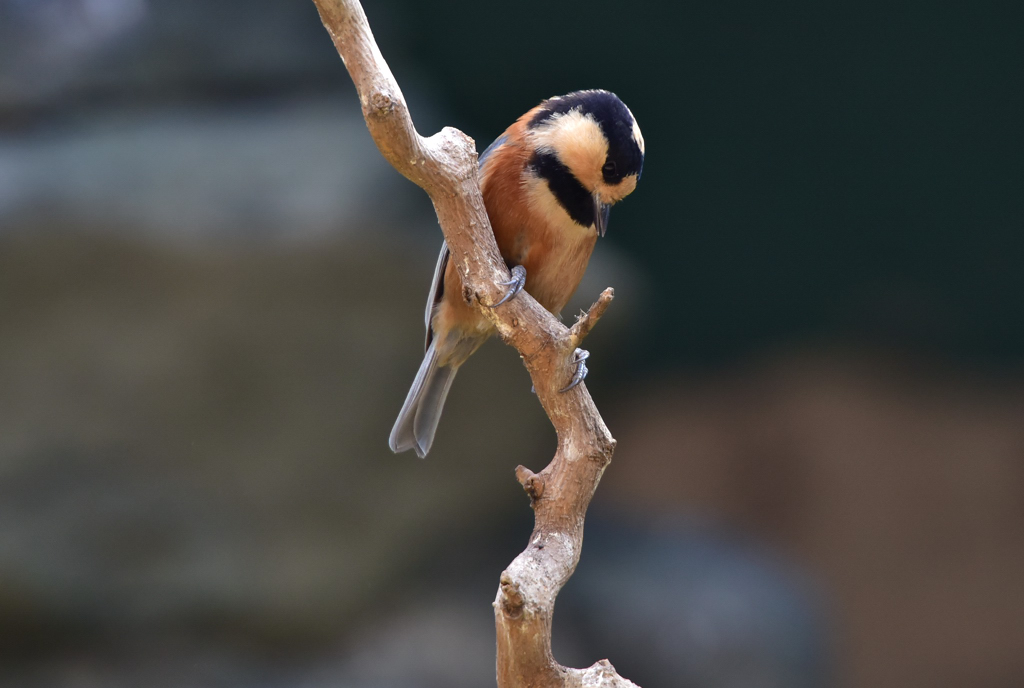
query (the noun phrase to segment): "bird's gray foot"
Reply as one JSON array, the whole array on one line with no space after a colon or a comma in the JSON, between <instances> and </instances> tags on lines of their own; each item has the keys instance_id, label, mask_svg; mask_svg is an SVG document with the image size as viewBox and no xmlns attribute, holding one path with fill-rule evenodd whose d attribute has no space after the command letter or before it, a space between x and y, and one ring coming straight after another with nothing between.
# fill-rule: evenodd
<instances>
[{"instance_id":1,"label":"bird's gray foot","mask_svg":"<svg viewBox=\"0 0 1024 688\"><path fill-rule=\"evenodd\" d=\"M490 307L495 308L503 304L508 301L521 291L524 287L526 282L526 271L524 267L519 264L511 268L512 278L508 281L499 283L500 286L506 286L511 287L502 299Z\"/></svg>"},{"instance_id":2,"label":"bird's gray foot","mask_svg":"<svg viewBox=\"0 0 1024 688\"><path fill-rule=\"evenodd\" d=\"M579 384L586 376L589 372L585 361L590 357L590 353L586 350L577 347L574 353L572 363L577 366L572 379L568 385L560 391L564 393L570 390Z\"/></svg>"}]
</instances>

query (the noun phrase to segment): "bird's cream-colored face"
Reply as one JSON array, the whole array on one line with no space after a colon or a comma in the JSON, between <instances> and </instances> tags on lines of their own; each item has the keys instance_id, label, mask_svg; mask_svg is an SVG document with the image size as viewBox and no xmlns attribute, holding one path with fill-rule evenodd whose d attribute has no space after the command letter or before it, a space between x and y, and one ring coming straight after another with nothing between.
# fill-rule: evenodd
<instances>
[{"instance_id":1,"label":"bird's cream-colored face","mask_svg":"<svg viewBox=\"0 0 1024 688\"><path fill-rule=\"evenodd\" d=\"M570 171L585 189L600 198L601 202L610 205L622 200L635 189L638 178L636 174L627 175L615 184L606 183L602 170L608 158L609 144L599 124L591 115L573 110L566 113L555 114L533 130L532 135L537 151L553 153ZM633 128L633 137L642 153L644 149L643 137L634 119Z\"/></svg>"}]
</instances>

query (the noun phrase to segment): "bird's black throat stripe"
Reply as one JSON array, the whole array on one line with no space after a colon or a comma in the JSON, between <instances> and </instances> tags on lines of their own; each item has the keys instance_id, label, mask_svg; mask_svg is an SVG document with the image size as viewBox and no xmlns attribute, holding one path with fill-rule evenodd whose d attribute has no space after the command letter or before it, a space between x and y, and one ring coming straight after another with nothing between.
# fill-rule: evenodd
<instances>
[{"instance_id":1,"label":"bird's black throat stripe","mask_svg":"<svg viewBox=\"0 0 1024 688\"><path fill-rule=\"evenodd\" d=\"M589 227L595 224L595 210L593 198L565 165L552 153L536 152L529 163L529 167L540 177L546 181L551 192L573 220L582 227Z\"/></svg>"}]
</instances>

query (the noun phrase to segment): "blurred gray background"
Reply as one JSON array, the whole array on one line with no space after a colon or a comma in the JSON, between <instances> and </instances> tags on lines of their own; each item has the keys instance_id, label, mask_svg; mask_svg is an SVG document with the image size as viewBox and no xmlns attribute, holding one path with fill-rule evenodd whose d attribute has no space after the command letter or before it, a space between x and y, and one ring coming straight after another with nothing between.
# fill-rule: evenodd
<instances>
[{"instance_id":1,"label":"blurred gray background","mask_svg":"<svg viewBox=\"0 0 1024 688\"><path fill-rule=\"evenodd\" d=\"M590 388L620 446L591 507L582 565L558 600L555 657L578 667L606 657L639 685L699 688L1024 686L1024 154L1021 7L983 3L958 8L930 3L774 6L747 0L713 3L528 2L514 6L386 0L366 3L371 24L424 134L452 124L475 137L480 149L541 98L581 88L608 87L627 101L643 128L649 153L639 190L615 211L569 314L612 285L618 298L591 338ZM554 452L554 437L515 352L494 341L459 374L429 460L389 454L386 438L422 355L422 308L441 236L427 198L384 163L365 130L352 86L312 4L306 0L0 0L0 686L460 688L494 682L493 600L500 571L525 546L533 519L512 471L519 462L539 471Z\"/></svg>"}]
</instances>

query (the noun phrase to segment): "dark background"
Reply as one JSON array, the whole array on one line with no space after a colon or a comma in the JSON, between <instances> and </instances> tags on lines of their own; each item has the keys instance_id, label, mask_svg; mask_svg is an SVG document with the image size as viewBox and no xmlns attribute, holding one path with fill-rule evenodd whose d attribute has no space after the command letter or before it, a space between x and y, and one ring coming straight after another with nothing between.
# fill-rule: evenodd
<instances>
[{"instance_id":1,"label":"dark background","mask_svg":"<svg viewBox=\"0 0 1024 688\"><path fill-rule=\"evenodd\" d=\"M591 339L591 390L620 446L592 507L582 565L558 602L555 656L578 667L606 657L638 684L705 687L822 686L1015 686L1024 683L1024 208L1021 7L1004 5L535 2L504 5L390 0L366 4L370 21L423 134L457 125L483 146L541 98L581 88L609 88L627 101L643 129L648 153L639 190L615 210L576 300L583 307L610 284L618 299ZM361 122L353 88L311 2L279 0L0 0L0 683L21 686L469 686L493 681L492 601L501 569L524 547L532 521L511 469L521 462L538 471L553 452L553 435L514 353L495 342L460 373L429 461L389 454L385 439L420 359L423 302L441 237L426 197L382 162Z\"/></svg>"}]
</instances>

